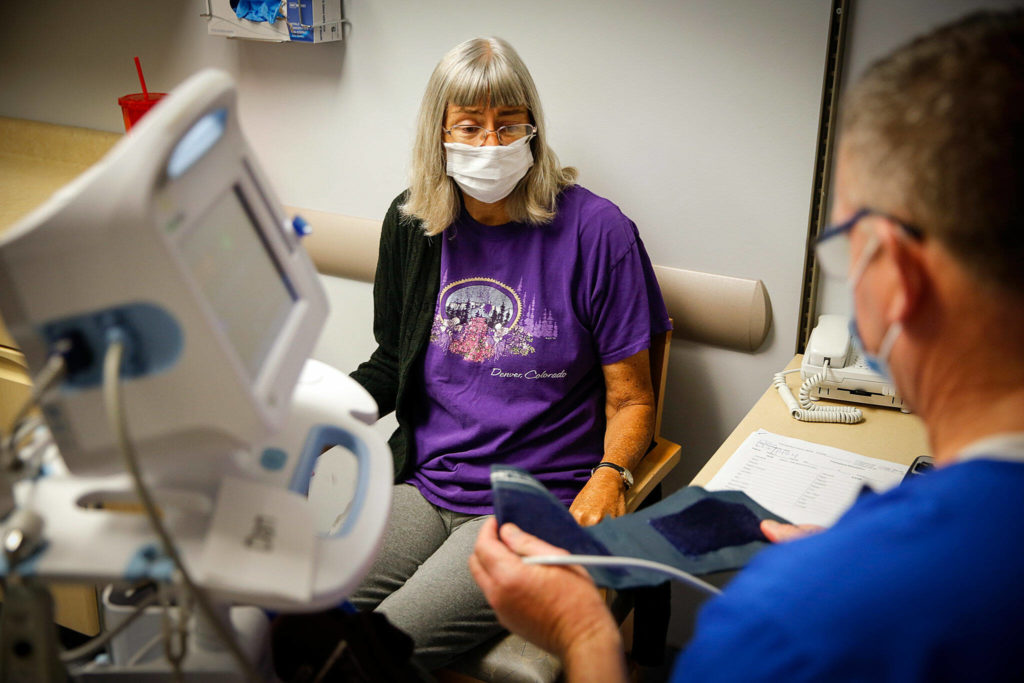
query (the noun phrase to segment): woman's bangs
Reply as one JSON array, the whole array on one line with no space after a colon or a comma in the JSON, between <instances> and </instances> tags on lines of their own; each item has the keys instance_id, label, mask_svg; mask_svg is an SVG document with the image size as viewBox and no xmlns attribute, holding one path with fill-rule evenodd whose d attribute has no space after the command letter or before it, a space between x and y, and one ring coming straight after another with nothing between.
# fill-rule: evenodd
<instances>
[{"instance_id":1,"label":"woman's bangs","mask_svg":"<svg viewBox=\"0 0 1024 683\"><path fill-rule=\"evenodd\" d=\"M485 61L481 60L470 64L451 79L446 99L448 103L465 108L487 102L492 107L531 106L521 80L515 74L510 64L501 60L492 58Z\"/></svg>"}]
</instances>

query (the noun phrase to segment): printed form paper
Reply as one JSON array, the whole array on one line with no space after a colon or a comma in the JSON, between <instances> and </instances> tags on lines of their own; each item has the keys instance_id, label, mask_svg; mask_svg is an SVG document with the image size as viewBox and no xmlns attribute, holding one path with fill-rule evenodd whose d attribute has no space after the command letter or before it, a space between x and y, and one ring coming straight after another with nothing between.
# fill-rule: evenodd
<instances>
[{"instance_id":1,"label":"printed form paper","mask_svg":"<svg viewBox=\"0 0 1024 683\"><path fill-rule=\"evenodd\" d=\"M706 486L706 490L741 490L764 507L796 524L809 523L829 527L852 505L863 486L868 485L877 493L898 485L909 467L832 447L774 434L764 430L757 430L749 436Z\"/></svg>"}]
</instances>

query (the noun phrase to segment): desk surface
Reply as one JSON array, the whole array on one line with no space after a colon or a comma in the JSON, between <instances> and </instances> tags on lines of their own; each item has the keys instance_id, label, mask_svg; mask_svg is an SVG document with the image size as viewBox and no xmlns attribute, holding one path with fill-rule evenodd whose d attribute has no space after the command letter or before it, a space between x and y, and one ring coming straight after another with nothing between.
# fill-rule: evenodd
<instances>
[{"instance_id":1,"label":"desk surface","mask_svg":"<svg viewBox=\"0 0 1024 683\"><path fill-rule=\"evenodd\" d=\"M30 121L0 117L0 234L46 200L51 194L76 177L101 158L123 136L119 134Z\"/></svg>"},{"instance_id":2,"label":"desk surface","mask_svg":"<svg viewBox=\"0 0 1024 683\"><path fill-rule=\"evenodd\" d=\"M705 486L749 435L760 428L781 435L840 448L867 456L895 462L909 466L916 456L929 453L924 426L919 418L911 414L905 414L896 409L859 405L864 414L864 421L854 425L800 422L791 417L774 387L770 386L767 390L691 482L695 485ZM801 382L799 372L787 375L787 382L796 396ZM785 369L799 368L802 356L798 354Z\"/></svg>"},{"instance_id":3,"label":"desk surface","mask_svg":"<svg viewBox=\"0 0 1024 683\"><path fill-rule=\"evenodd\" d=\"M0 234L44 202L57 190L75 178L101 158L123 135L31 121L0 117ZM15 345L0 321L0 345L11 347Z\"/></svg>"},{"instance_id":4,"label":"desk surface","mask_svg":"<svg viewBox=\"0 0 1024 683\"><path fill-rule=\"evenodd\" d=\"M0 117L0 234L44 202L55 192L101 158L122 136L118 134ZM93 636L99 632L98 608L94 589L90 586L67 584L51 584L50 588L55 600L55 622L81 633ZM6 423L13 411L27 396L29 379L23 367L17 367L17 355L2 347L13 347L14 343L0 321L0 418Z\"/></svg>"}]
</instances>

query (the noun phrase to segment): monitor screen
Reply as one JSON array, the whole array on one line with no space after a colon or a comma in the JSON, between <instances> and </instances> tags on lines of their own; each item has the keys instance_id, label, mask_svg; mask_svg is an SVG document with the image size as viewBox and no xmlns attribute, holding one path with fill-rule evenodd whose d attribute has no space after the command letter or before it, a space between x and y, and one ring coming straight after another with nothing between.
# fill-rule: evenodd
<instances>
[{"instance_id":1,"label":"monitor screen","mask_svg":"<svg viewBox=\"0 0 1024 683\"><path fill-rule=\"evenodd\" d=\"M251 379L255 380L266 357L297 298L296 291L283 272L258 228L238 186L223 194L182 239L180 249L185 262L214 312L217 323L237 352Z\"/></svg>"}]
</instances>

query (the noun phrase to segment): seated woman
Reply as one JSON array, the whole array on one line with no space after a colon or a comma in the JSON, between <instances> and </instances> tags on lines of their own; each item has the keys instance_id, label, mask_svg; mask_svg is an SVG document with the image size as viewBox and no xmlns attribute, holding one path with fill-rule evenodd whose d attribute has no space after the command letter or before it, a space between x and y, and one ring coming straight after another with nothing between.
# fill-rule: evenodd
<instances>
[{"instance_id":1,"label":"seated woman","mask_svg":"<svg viewBox=\"0 0 1024 683\"><path fill-rule=\"evenodd\" d=\"M576 169L561 167L545 140L545 125L534 81L516 52L504 40L491 38L466 41L447 53L431 75L419 114L409 189L394 200L384 219L374 288L376 352L351 375L375 397L382 415L395 410L399 427L391 439L396 483L389 531L370 575L351 600L360 609L377 609L413 638L419 663L434 669L500 631L499 625L466 564L481 524L494 512L488 473L493 463L521 466L547 485L584 525L624 513L624 493L652 438L654 413L648 355L650 338L671 326L649 259L633 223L612 203L575 184Z\"/></svg>"}]
</instances>

